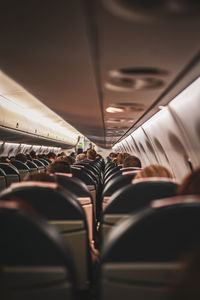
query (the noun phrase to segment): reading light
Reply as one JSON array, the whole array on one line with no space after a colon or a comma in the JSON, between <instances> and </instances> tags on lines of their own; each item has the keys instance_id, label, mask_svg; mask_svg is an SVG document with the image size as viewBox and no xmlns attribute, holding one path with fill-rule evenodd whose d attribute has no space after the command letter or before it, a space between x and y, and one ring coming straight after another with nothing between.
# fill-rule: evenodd
<instances>
[{"instance_id":1,"label":"reading light","mask_svg":"<svg viewBox=\"0 0 200 300\"><path fill-rule=\"evenodd\" d=\"M107 107L106 110L106 112L111 113L117 113L124 112L124 108L109 106L111 107Z\"/></svg>"}]
</instances>

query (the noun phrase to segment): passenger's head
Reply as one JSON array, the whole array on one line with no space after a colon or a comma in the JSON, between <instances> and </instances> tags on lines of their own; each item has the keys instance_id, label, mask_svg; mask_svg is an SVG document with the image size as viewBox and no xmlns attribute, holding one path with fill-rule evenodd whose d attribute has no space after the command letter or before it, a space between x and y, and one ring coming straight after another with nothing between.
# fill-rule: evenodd
<instances>
[{"instance_id":1,"label":"passenger's head","mask_svg":"<svg viewBox=\"0 0 200 300\"><path fill-rule=\"evenodd\" d=\"M95 160L96 156L96 151L93 149L91 149L87 151L87 159L91 160Z\"/></svg>"},{"instance_id":2,"label":"passenger's head","mask_svg":"<svg viewBox=\"0 0 200 300\"><path fill-rule=\"evenodd\" d=\"M71 157L75 158L75 152L71 152L70 155Z\"/></svg>"},{"instance_id":3,"label":"passenger's head","mask_svg":"<svg viewBox=\"0 0 200 300\"><path fill-rule=\"evenodd\" d=\"M33 149L30 153L30 155L32 159L36 159L37 157L36 153Z\"/></svg>"},{"instance_id":4,"label":"passenger's head","mask_svg":"<svg viewBox=\"0 0 200 300\"><path fill-rule=\"evenodd\" d=\"M56 158L56 154L53 152L49 152L48 155L48 159L52 161L54 161Z\"/></svg>"},{"instance_id":5,"label":"passenger's head","mask_svg":"<svg viewBox=\"0 0 200 300\"><path fill-rule=\"evenodd\" d=\"M52 176L46 173L39 173L33 172L35 173L31 173L27 174L24 178L24 181L32 181L47 182L55 182L55 180L54 176Z\"/></svg>"},{"instance_id":6,"label":"passenger's head","mask_svg":"<svg viewBox=\"0 0 200 300\"><path fill-rule=\"evenodd\" d=\"M57 162L58 161L64 161L70 164L70 165L74 163L74 159L70 156L62 156L58 157L55 161Z\"/></svg>"},{"instance_id":7,"label":"passenger's head","mask_svg":"<svg viewBox=\"0 0 200 300\"><path fill-rule=\"evenodd\" d=\"M109 155L109 157L111 160L117 157L118 154L113 152L112 151Z\"/></svg>"},{"instance_id":8,"label":"passenger's head","mask_svg":"<svg viewBox=\"0 0 200 300\"><path fill-rule=\"evenodd\" d=\"M134 156L133 156L129 155L131 156L126 157L123 164L123 167L136 167L141 168L141 162L138 157Z\"/></svg>"},{"instance_id":9,"label":"passenger's head","mask_svg":"<svg viewBox=\"0 0 200 300\"><path fill-rule=\"evenodd\" d=\"M54 162L49 165L47 171L49 173L71 173L71 170L70 163L64 160L58 160Z\"/></svg>"},{"instance_id":10,"label":"passenger's head","mask_svg":"<svg viewBox=\"0 0 200 300\"><path fill-rule=\"evenodd\" d=\"M117 157L117 165L122 165L123 164L125 159L129 156L131 155L125 152L123 153L119 153Z\"/></svg>"},{"instance_id":11,"label":"passenger's head","mask_svg":"<svg viewBox=\"0 0 200 300\"><path fill-rule=\"evenodd\" d=\"M200 168L198 168L186 177L179 186L178 189L178 194L181 195L197 194L200 195Z\"/></svg>"},{"instance_id":12,"label":"passenger's head","mask_svg":"<svg viewBox=\"0 0 200 300\"><path fill-rule=\"evenodd\" d=\"M85 154L83 153L79 154L78 154L76 158L77 163L78 162L83 161L87 158Z\"/></svg>"},{"instance_id":13,"label":"passenger's head","mask_svg":"<svg viewBox=\"0 0 200 300\"><path fill-rule=\"evenodd\" d=\"M169 178L173 178L173 176L169 170L165 167L161 165L155 164L148 166L143 169L139 172L137 173L134 179L144 178L149 177L160 177Z\"/></svg>"},{"instance_id":14,"label":"passenger's head","mask_svg":"<svg viewBox=\"0 0 200 300\"><path fill-rule=\"evenodd\" d=\"M27 161L26 155L22 154L24 153L19 153L15 156L15 160L22 161L20 162L26 163Z\"/></svg>"}]
</instances>

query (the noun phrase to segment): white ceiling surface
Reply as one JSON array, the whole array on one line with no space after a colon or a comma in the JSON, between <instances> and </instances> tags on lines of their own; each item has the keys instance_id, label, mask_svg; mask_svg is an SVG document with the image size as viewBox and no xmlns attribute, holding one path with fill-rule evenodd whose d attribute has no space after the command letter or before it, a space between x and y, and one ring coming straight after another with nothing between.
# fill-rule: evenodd
<instances>
[{"instance_id":1,"label":"white ceiling surface","mask_svg":"<svg viewBox=\"0 0 200 300\"><path fill-rule=\"evenodd\" d=\"M103 6L102 1L90 1L93 5L91 13L85 14L87 8L83 5L89 1L80 0L66 1L29 0L23 3L21 8L18 1L11 6L9 1L1 5L0 16L0 34L1 38L0 57L0 68L19 83L27 90L57 113L78 130L99 146L109 147L133 124L137 121L150 106L174 80L176 77L193 58L199 50L200 38L199 34L200 18L196 17L148 23L143 23L126 20L108 12ZM148 90L134 90L130 92L120 92L108 91L104 86L108 79L108 71L123 68L137 68L135 67L156 68L166 70L169 74L160 76L166 84L160 88ZM104 111L111 104L124 103L128 102L141 104L143 108L137 112L132 111L128 112L113 114ZM107 129L105 133L107 137L104 142L104 120ZM121 122L113 121L112 118L125 120ZM91 31L87 27L87 21L89 21Z\"/></svg>"}]
</instances>

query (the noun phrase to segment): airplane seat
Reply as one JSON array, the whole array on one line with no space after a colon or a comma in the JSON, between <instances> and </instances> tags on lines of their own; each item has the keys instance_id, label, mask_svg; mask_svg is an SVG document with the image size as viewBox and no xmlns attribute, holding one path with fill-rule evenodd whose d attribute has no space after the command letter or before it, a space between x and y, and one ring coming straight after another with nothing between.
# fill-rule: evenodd
<instances>
[{"instance_id":1,"label":"airplane seat","mask_svg":"<svg viewBox=\"0 0 200 300\"><path fill-rule=\"evenodd\" d=\"M134 182L119 189L114 193L112 195L107 203L102 215L102 222L101 226L103 239L116 222L125 216L149 205L153 200L158 199L162 199L170 197L176 196L176 191L178 186L179 185L169 178L152 177L148 178L138 179L135 184Z\"/></svg>"},{"instance_id":2,"label":"airplane seat","mask_svg":"<svg viewBox=\"0 0 200 300\"><path fill-rule=\"evenodd\" d=\"M105 166L105 172L114 167L116 167L116 163L115 163L111 161L110 161L106 163Z\"/></svg>"},{"instance_id":3,"label":"airplane seat","mask_svg":"<svg viewBox=\"0 0 200 300\"><path fill-rule=\"evenodd\" d=\"M95 225L95 220L94 203L92 195L87 186L84 182L75 177L70 174L59 173L55 173L56 182L74 194L75 194L78 200L82 206L85 212L88 224L89 238L90 242L94 239Z\"/></svg>"},{"instance_id":4,"label":"airplane seat","mask_svg":"<svg viewBox=\"0 0 200 300\"><path fill-rule=\"evenodd\" d=\"M0 163L0 168L6 173L6 177L7 185L8 187L11 183L18 182L20 181L20 177L19 172L16 167L10 164L4 163Z\"/></svg>"},{"instance_id":5,"label":"airplane seat","mask_svg":"<svg viewBox=\"0 0 200 300\"><path fill-rule=\"evenodd\" d=\"M122 174L123 174L133 171L137 173L140 169L141 171L141 168L130 167L128 168L122 168L110 175L104 180L104 186L106 186L109 182L111 180Z\"/></svg>"},{"instance_id":6,"label":"airplane seat","mask_svg":"<svg viewBox=\"0 0 200 300\"><path fill-rule=\"evenodd\" d=\"M58 298L62 300L68 299L73 300L77 300L77 283L73 256L67 239L64 240L55 227L49 224L43 219L37 215L21 208L14 202L0 201L0 234L1 238L0 257L0 265L1 271L0 284L3 289L1 289L1 296L4 295L3 299L14 299L18 300L35 299L39 300L48 299L52 300Z\"/></svg>"},{"instance_id":7,"label":"airplane seat","mask_svg":"<svg viewBox=\"0 0 200 300\"><path fill-rule=\"evenodd\" d=\"M74 165L71 166L71 171L73 175L74 176L78 178L83 181L86 185L95 185L96 188L96 184L95 181L88 172L85 171L84 168L79 167Z\"/></svg>"},{"instance_id":8,"label":"airplane seat","mask_svg":"<svg viewBox=\"0 0 200 300\"><path fill-rule=\"evenodd\" d=\"M126 298L126 300L133 299L140 299L144 300L155 299L162 300L168 299L168 293L175 280L177 271L181 266L180 260L184 254L200 246L200 237L199 233L200 229L200 197L195 197L199 199L194 201L190 196L184 196L189 200L182 203L177 203L156 208L149 207L131 215L113 228L104 243L101 252L101 295L100 299L121 299Z\"/></svg>"},{"instance_id":9,"label":"airplane seat","mask_svg":"<svg viewBox=\"0 0 200 300\"><path fill-rule=\"evenodd\" d=\"M78 278L79 288L83 289L88 287L91 276L91 265L90 248L88 234L88 230L85 213L75 195L55 183L27 181L12 185L7 189L0 193L0 199L9 200L22 200L31 207L35 211L48 220L48 222L56 226L64 238L67 238L73 251L75 262L78 272Z\"/></svg>"},{"instance_id":10,"label":"airplane seat","mask_svg":"<svg viewBox=\"0 0 200 300\"><path fill-rule=\"evenodd\" d=\"M37 165L39 173L40 172L44 172L46 169L46 167L43 162L37 159L34 159L33 162Z\"/></svg>"},{"instance_id":11,"label":"airplane seat","mask_svg":"<svg viewBox=\"0 0 200 300\"><path fill-rule=\"evenodd\" d=\"M89 165L77 164L73 166L75 166L75 168L79 168L84 172L89 174L92 178L96 184L97 186L99 183L99 176L95 173L97 172L93 170L95 169L89 167Z\"/></svg>"},{"instance_id":12,"label":"airplane seat","mask_svg":"<svg viewBox=\"0 0 200 300\"><path fill-rule=\"evenodd\" d=\"M24 177L30 172L30 169L27 164L24 163L20 161L16 160L12 160L11 163L11 164L15 166L19 172L20 180L21 181L23 181Z\"/></svg>"},{"instance_id":13,"label":"airplane seat","mask_svg":"<svg viewBox=\"0 0 200 300\"><path fill-rule=\"evenodd\" d=\"M107 179L107 177L108 179L110 175L116 173L114 172L118 172L120 170L120 166L116 166L112 168L111 169L104 173L104 183Z\"/></svg>"},{"instance_id":14,"label":"airplane seat","mask_svg":"<svg viewBox=\"0 0 200 300\"><path fill-rule=\"evenodd\" d=\"M29 168L31 173L32 172L38 172L38 167L33 161L27 160L27 165Z\"/></svg>"},{"instance_id":15,"label":"airplane seat","mask_svg":"<svg viewBox=\"0 0 200 300\"><path fill-rule=\"evenodd\" d=\"M0 191L6 188L7 187L6 174L0 167Z\"/></svg>"},{"instance_id":16,"label":"airplane seat","mask_svg":"<svg viewBox=\"0 0 200 300\"><path fill-rule=\"evenodd\" d=\"M133 171L131 171L127 173L120 173L120 175L113 178L107 183L103 190L102 195L102 210L105 207L109 199L112 195L115 192L119 189L131 183L135 176L137 172Z\"/></svg>"},{"instance_id":17,"label":"airplane seat","mask_svg":"<svg viewBox=\"0 0 200 300\"><path fill-rule=\"evenodd\" d=\"M42 162L46 167L50 164L46 159L41 158L37 159Z\"/></svg>"},{"instance_id":18,"label":"airplane seat","mask_svg":"<svg viewBox=\"0 0 200 300\"><path fill-rule=\"evenodd\" d=\"M96 214L96 199L97 185L93 178L92 178L88 172L83 171L84 169L80 167L74 165L72 166L71 167L71 171L72 175L80 180L86 184L88 188L92 195L94 204L95 216Z\"/></svg>"}]
</instances>

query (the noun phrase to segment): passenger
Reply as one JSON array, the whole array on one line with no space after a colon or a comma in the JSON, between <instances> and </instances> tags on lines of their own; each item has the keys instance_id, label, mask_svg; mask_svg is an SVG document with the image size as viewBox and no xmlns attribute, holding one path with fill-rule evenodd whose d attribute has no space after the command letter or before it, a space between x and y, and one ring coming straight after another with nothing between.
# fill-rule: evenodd
<instances>
[{"instance_id":1,"label":"passenger","mask_svg":"<svg viewBox=\"0 0 200 300\"><path fill-rule=\"evenodd\" d=\"M89 148L85 151L92 150L93 150L93 146L92 143L89 143Z\"/></svg>"},{"instance_id":2,"label":"passenger","mask_svg":"<svg viewBox=\"0 0 200 300\"><path fill-rule=\"evenodd\" d=\"M37 156L35 151L33 150L30 152L31 160L36 159L37 159Z\"/></svg>"},{"instance_id":3,"label":"passenger","mask_svg":"<svg viewBox=\"0 0 200 300\"><path fill-rule=\"evenodd\" d=\"M48 182L55 182L55 180L54 176L52 176L46 173L40 173L36 172L34 173L30 173L25 176L23 181L33 181Z\"/></svg>"},{"instance_id":4,"label":"passenger","mask_svg":"<svg viewBox=\"0 0 200 300\"><path fill-rule=\"evenodd\" d=\"M108 157L110 160L111 161L113 161L113 159L116 159L118 155L117 153L111 152Z\"/></svg>"},{"instance_id":5,"label":"passenger","mask_svg":"<svg viewBox=\"0 0 200 300\"><path fill-rule=\"evenodd\" d=\"M72 165L74 161L73 160L70 156L62 156L58 157L55 161L57 162L58 161L64 161L70 164L71 165Z\"/></svg>"},{"instance_id":6,"label":"passenger","mask_svg":"<svg viewBox=\"0 0 200 300\"><path fill-rule=\"evenodd\" d=\"M76 160L75 152L71 152L70 156L69 156L72 160L74 164Z\"/></svg>"},{"instance_id":7,"label":"passenger","mask_svg":"<svg viewBox=\"0 0 200 300\"><path fill-rule=\"evenodd\" d=\"M48 174L59 173L71 173L71 170L70 163L64 160L58 160L54 162L48 166L47 172Z\"/></svg>"},{"instance_id":8,"label":"passenger","mask_svg":"<svg viewBox=\"0 0 200 300\"><path fill-rule=\"evenodd\" d=\"M64 151L60 153L59 156L66 157L67 156L65 152Z\"/></svg>"},{"instance_id":9,"label":"passenger","mask_svg":"<svg viewBox=\"0 0 200 300\"><path fill-rule=\"evenodd\" d=\"M195 194L200 195L200 168L198 168L186 177L182 182L178 188L178 194L181 195L190 195Z\"/></svg>"},{"instance_id":10,"label":"passenger","mask_svg":"<svg viewBox=\"0 0 200 300\"><path fill-rule=\"evenodd\" d=\"M25 165L27 163L27 159L26 155L22 154L24 153L20 153L15 156L15 160L17 160L23 162Z\"/></svg>"},{"instance_id":11,"label":"passenger","mask_svg":"<svg viewBox=\"0 0 200 300\"><path fill-rule=\"evenodd\" d=\"M139 158L135 156L131 156L131 155L127 157L126 157L124 161L123 166L124 168L128 167L132 167L141 168L141 162Z\"/></svg>"},{"instance_id":12,"label":"passenger","mask_svg":"<svg viewBox=\"0 0 200 300\"><path fill-rule=\"evenodd\" d=\"M49 152L48 155L48 159L52 161L50 162L54 162L56 159L56 154L53 152Z\"/></svg>"},{"instance_id":13,"label":"passenger","mask_svg":"<svg viewBox=\"0 0 200 300\"><path fill-rule=\"evenodd\" d=\"M26 154L26 156L27 160L32 161L32 156L31 158L30 154Z\"/></svg>"},{"instance_id":14,"label":"passenger","mask_svg":"<svg viewBox=\"0 0 200 300\"><path fill-rule=\"evenodd\" d=\"M10 159L6 156L2 156L1 158L0 156L0 163L10 163Z\"/></svg>"},{"instance_id":15,"label":"passenger","mask_svg":"<svg viewBox=\"0 0 200 300\"><path fill-rule=\"evenodd\" d=\"M86 160L87 157L86 154L82 153L80 154L78 154L76 158L77 163L78 162Z\"/></svg>"},{"instance_id":16,"label":"passenger","mask_svg":"<svg viewBox=\"0 0 200 300\"><path fill-rule=\"evenodd\" d=\"M93 149L91 149L87 151L87 161L94 161L96 158L96 151Z\"/></svg>"},{"instance_id":17,"label":"passenger","mask_svg":"<svg viewBox=\"0 0 200 300\"><path fill-rule=\"evenodd\" d=\"M137 173L134 179L135 180L140 178L153 177L158 177L173 178L173 176L169 170L165 167L161 165L157 164L153 164L153 165L148 166L143 169L139 172Z\"/></svg>"},{"instance_id":18,"label":"passenger","mask_svg":"<svg viewBox=\"0 0 200 300\"><path fill-rule=\"evenodd\" d=\"M118 165L123 165L125 159L129 156L131 155L125 152L123 153L119 153L117 156L117 165L120 166Z\"/></svg>"}]
</instances>

